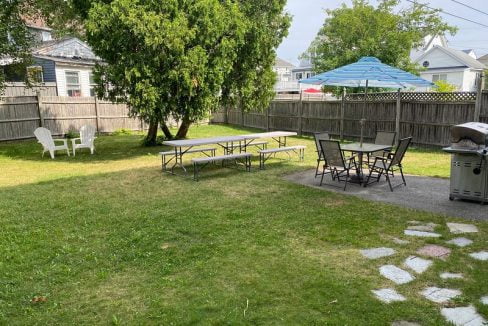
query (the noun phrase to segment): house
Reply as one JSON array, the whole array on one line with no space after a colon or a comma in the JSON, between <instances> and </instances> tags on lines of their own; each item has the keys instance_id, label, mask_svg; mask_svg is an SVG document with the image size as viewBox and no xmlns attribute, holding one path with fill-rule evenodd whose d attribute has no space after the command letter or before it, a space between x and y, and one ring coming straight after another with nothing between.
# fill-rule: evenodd
<instances>
[{"instance_id":1,"label":"house","mask_svg":"<svg viewBox=\"0 0 488 326\"><path fill-rule=\"evenodd\" d=\"M315 75L313 71L312 62L308 59L302 59L300 62L299 67L297 67L292 70L293 76L293 80L300 81L298 80L309 78Z\"/></svg>"},{"instance_id":2,"label":"house","mask_svg":"<svg viewBox=\"0 0 488 326\"><path fill-rule=\"evenodd\" d=\"M282 59L277 57L274 65L273 70L276 74L276 82L274 88L276 93L298 93L299 87L298 83L295 81L293 81L292 71L295 67L294 65Z\"/></svg>"},{"instance_id":3,"label":"house","mask_svg":"<svg viewBox=\"0 0 488 326\"><path fill-rule=\"evenodd\" d=\"M483 56L482 55L479 59L478 57L478 61L482 63L483 64L488 67L488 54L487 54Z\"/></svg>"},{"instance_id":4,"label":"house","mask_svg":"<svg viewBox=\"0 0 488 326\"><path fill-rule=\"evenodd\" d=\"M484 64L477 60L473 50L464 51L453 49L443 45L433 45L413 61L426 69L420 72L420 76L425 79L434 82L441 80L445 81L456 86L459 91L476 91L477 75L487 67Z\"/></svg>"}]
</instances>

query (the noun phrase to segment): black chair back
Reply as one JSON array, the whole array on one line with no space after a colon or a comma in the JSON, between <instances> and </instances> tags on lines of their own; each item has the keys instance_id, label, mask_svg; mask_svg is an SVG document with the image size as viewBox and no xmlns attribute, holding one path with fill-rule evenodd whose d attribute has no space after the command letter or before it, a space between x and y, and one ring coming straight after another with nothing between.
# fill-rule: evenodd
<instances>
[{"instance_id":1,"label":"black chair back","mask_svg":"<svg viewBox=\"0 0 488 326\"><path fill-rule=\"evenodd\" d=\"M323 157L321 155L322 151L320 145L320 140L329 140L330 138L329 134L326 132L323 132L319 133L314 133L314 137L316 146L317 153L319 153L319 157Z\"/></svg>"},{"instance_id":2,"label":"black chair back","mask_svg":"<svg viewBox=\"0 0 488 326\"><path fill-rule=\"evenodd\" d=\"M395 140L396 136L396 132L390 132L382 131L378 131L376 135L375 142L375 144L386 145L394 145Z\"/></svg>"},{"instance_id":3,"label":"black chair back","mask_svg":"<svg viewBox=\"0 0 488 326\"><path fill-rule=\"evenodd\" d=\"M342 151L340 145L339 141L329 140L319 140L324 159L327 161L327 165L331 167L339 167L345 169L346 167Z\"/></svg>"},{"instance_id":4,"label":"black chair back","mask_svg":"<svg viewBox=\"0 0 488 326\"><path fill-rule=\"evenodd\" d=\"M391 161L390 165L397 165L401 164L402 161L408 148L409 147L412 140L412 136L407 138L401 139L393 157Z\"/></svg>"}]
</instances>

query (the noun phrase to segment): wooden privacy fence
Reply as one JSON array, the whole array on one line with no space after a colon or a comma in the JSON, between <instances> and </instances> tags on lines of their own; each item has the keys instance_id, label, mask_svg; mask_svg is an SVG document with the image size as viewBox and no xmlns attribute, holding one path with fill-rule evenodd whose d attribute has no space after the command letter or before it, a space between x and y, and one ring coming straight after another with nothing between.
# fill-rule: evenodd
<instances>
[{"instance_id":1,"label":"wooden privacy fence","mask_svg":"<svg viewBox=\"0 0 488 326\"><path fill-rule=\"evenodd\" d=\"M48 128L55 136L63 135L69 131L78 131L82 125L91 125L96 126L98 132L112 132L118 129L142 130L147 128L138 118L128 118L128 109L126 105L102 101L92 97L69 97L47 96L24 96L20 97L10 97L0 98L0 141L23 139L34 137L33 132L36 128L42 126Z\"/></svg>"},{"instance_id":2,"label":"wooden privacy fence","mask_svg":"<svg viewBox=\"0 0 488 326\"><path fill-rule=\"evenodd\" d=\"M241 111L228 109L214 114L213 122L227 123L268 130L286 130L295 131L302 134L327 131L332 135L341 139L357 140L360 136L360 121L363 109L366 120L364 131L364 136L367 141L372 141L377 131L396 131L400 138L412 136L415 144L425 146L444 146L450 143L450 126L470 121L479 121L488 123L488 91L480 92L435 93L405 92L377 93L368 94L365 107L364 94L352 94L344 96L339 100L325 101L312 100L273 101L268 109L263 112L253 112L245 113Z\"/></svg>"}]
</instances>

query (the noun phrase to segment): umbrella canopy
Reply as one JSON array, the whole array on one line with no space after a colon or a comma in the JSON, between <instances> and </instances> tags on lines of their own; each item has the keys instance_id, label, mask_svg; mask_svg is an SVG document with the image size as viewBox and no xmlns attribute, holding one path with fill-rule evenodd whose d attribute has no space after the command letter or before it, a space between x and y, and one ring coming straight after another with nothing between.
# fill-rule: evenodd
<instances>
[{"instance_id":1,"label":"umbrella canopy","mask_svg":"<svg viewBox=\"0 0 488 326\"><path fill-rule=\"evenodd\" d=\"M305 93L322 93L322 91L318 89L313 88L309 88L302 91Z\"/></svg>"},{"instance_id":2,"label":"umbrella canopy","mask_svg":"<svg viewBox=\"0 0 488 326\"><path fill-rule=\"evenodd\" d=\"M303 79L299 81L300 83L320 85L327 85L353 87L367 87L400 88L405 88L418 86L423 87L430 87L435 85L431 82L412 74L397 68L384 64L378 59L374 57L363 57L357 62L343 66L327 72L319 74L307 79Z\"/></svg>"}]
</instances>

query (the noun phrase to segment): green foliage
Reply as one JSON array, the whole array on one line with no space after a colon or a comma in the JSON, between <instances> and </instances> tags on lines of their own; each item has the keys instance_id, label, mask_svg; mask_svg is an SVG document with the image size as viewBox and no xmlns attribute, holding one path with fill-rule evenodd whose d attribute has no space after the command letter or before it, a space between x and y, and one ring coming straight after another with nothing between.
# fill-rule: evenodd
<instances>
[{"instance_id":1,"label":"green foliage","mask_svg":"<svg viewBox=\"0 0 488 326\"><path fill-rule=\"evenodd\" d=\"M445 93L446 92L453 92L458 90L457 86L449 83L447 81L441 80L439 80L434 83L437 87L432 89L435 90L433 91Z\"/></svg>"},{"instance_id":2,"label":"green foliage","mask_svg":"<svg viewBox=\"0 0 488 326\"><path fill-rule=\"evenodd\" d=\"M70 139L78 138L79 137L79 133L75 130L70 129L65 135L65 138Z\"/></svg>"},{"instance_id":3,"label":"green foliage","mask_svg":"<svg viewBox=\"0 0 488 326\"><path fill-rule=\"evenodd\" d=\"M419 4L415 4L411 7L395 12L395 7L399 4L399 0L380 0L377 7L370 4L368 0L352 0L352 7L347 7L344 3L339 9L327 10L327 17L323 26L307 52L302 56L311 58L315 71L320 72L327 71L356 61L364 56L375 56L384 63L415 73L419 71L419 67L410 61L410 50L421 45L425 36L442 34L447 32L454 33L456 29L443 22L437 10L431 10Z\"/></svg>"},{"instance_id":4,"label":"green foliage","mask_svg":"<svg viewBox=\"0 0 488 326\"><path fill-rule=\"evenodd\" d=\"M132 133L132 131L128 129L124 128L119 128L121 129L118 129L113 132L112 131L112 135L131 135Z\"/></svg>"}]
</instances>

